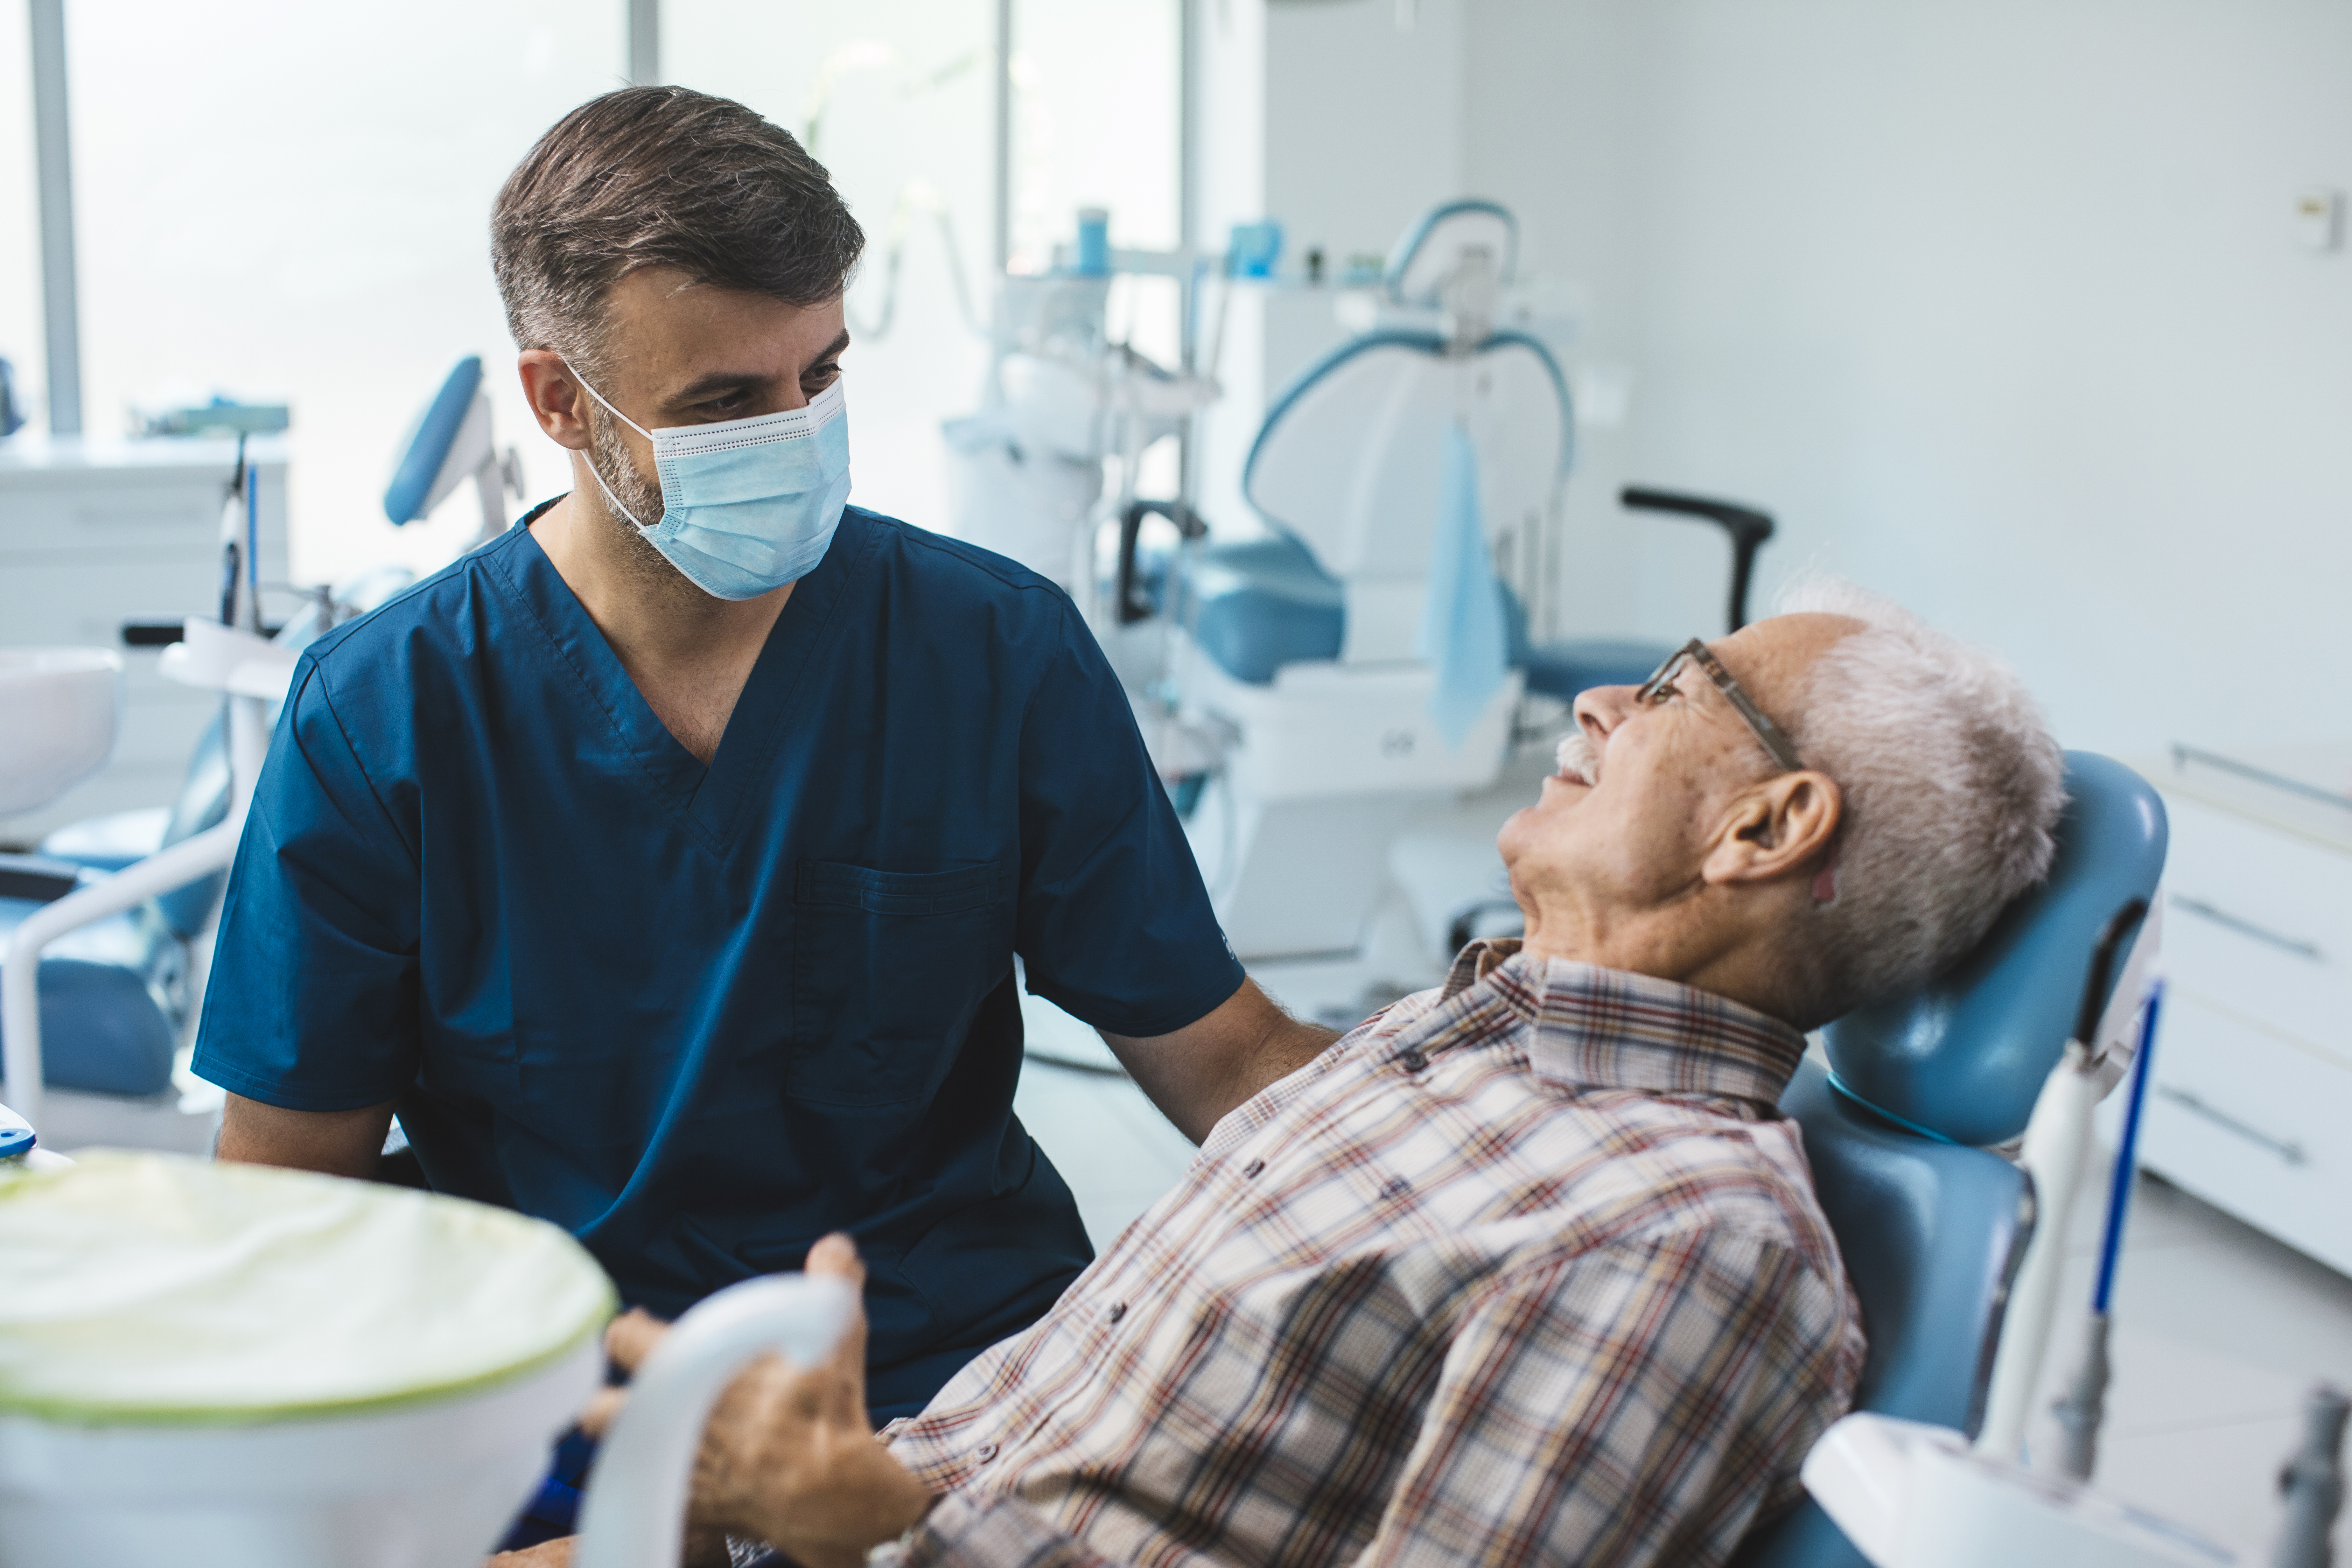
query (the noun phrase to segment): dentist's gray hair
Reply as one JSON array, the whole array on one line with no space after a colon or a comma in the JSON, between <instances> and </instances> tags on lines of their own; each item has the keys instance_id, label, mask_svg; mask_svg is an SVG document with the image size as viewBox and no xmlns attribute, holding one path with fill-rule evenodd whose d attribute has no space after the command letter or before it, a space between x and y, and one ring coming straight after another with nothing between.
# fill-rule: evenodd
<instances>
[{"instance_id":1,"label":"dentist's gray hair","mask_svg":"<svg viewBox=\"0 0 2352 1568\"><path fill-rule=\"evenodd\" d=\"M1979 942L2005 906L2048 874L2063 795L2063 757L2035 701L2008 667L1991 654L1937 631L1885 597L1836 577L1809 574L1790 583L1776 598L1777 614L1825 613L1862 621L1865 628L1834 642L1811 669L1791 735L1803 760L1838 783L1844 810L1834 843L1834 898L1816 906L1805 942L1815 1023L1915 988L1958 961Z\"/></svg>"}]
</instances>

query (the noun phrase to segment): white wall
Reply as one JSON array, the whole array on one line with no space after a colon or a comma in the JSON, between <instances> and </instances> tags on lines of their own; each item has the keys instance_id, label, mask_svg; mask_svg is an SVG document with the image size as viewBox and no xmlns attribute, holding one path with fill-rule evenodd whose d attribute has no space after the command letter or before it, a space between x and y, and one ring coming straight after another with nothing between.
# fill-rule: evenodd
<instances>
[{"instance_id":1,"label":"white wall","mask_svg":"<svg viewBox=\"0 0 2352 1568\"><path fill-rule=\"evenodd\" d=\"M1285 268L1295 272L1308 248L1320 247L1334 275L1352 252L1382 253L1414 219L1436 203L1462 193L1464 0L1419 0L1411 28L1399 27L1393 0L1200 0L1195 71L1202 124L1195 177L1201 245L1221 246L1231 224L1272 216L1285 226ZM1330 291L1275 291L1245 287L1233 296L1218 374L1227 395L1204 420L1203 508L1212 521L1225 528L1248 515L1236 489L1239 467L1269 400L1308 363L1349 335L1334 317Z\"/></svg>"},{"instance_id":2,"label":"white wall","mask_svg":"<svg viewBox=\"0 0 2352 1568\"><path fill-rule=\"evenodd\" d=\"M2352 257L2299 251L2289 236L2293 195L2306 184L2352 185L2352 8L2306 0L1468 0L1465 153L1468 184L1520 209L1533 261L1592 286L1587 353L1622 356L1637 376L1629 427L1579 480L1587 572L1573 590L1598 628L1677 637L1717 624L1721 548L1674 524L1606 517L1593 466L1753 500L1781 516L1764 578L1811 561L1886 590L1940 623L2005 651L2043 696L2068 742L2133 752L2178 738L2235 745L2352 733Z\"/></svg>"}]
</instances>

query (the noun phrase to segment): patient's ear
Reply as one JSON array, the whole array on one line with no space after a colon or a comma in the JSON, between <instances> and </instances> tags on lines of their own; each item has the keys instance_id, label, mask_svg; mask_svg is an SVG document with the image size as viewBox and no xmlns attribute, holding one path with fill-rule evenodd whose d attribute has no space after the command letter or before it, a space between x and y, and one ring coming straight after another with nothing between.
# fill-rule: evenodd
<instances>
[{"instance_id":1,"label":"patient's ear","mask_svg":"<svg viewBox=\"0 0 2352 1568\"><path fill-rule=\"evenodd\" d=\"M1717 885L1765 882L1801 875L1810 881L1817 873L1842 816L1842 796L1835 782L1822 773L1806 770L1775 776L1741 795L1728 811L1700 871L1705 882Z\"/></svg>"}]
</instances>

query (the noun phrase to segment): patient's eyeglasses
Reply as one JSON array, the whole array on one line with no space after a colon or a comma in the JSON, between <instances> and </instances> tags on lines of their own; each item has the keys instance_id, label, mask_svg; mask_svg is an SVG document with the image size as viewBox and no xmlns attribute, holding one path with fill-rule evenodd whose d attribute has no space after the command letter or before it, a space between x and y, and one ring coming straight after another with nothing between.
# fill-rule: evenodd
<instances>
[{"instance_id":1,"label":"patient's eyeglasses","mask_svg":"<svg viewBox=\"0 0 2352 1568\"><path fill-rule=\"evenodd\" d=\"M1744 720L1769 753L1784 772L1800 772L1805 767L1787 736L1745 691L1702 640L1695 637L1674 653L1636 691L1635 701L1647 707L1662 704L1678 675L1688 664L1696 662Z\"/></svg>"}]
</instances>

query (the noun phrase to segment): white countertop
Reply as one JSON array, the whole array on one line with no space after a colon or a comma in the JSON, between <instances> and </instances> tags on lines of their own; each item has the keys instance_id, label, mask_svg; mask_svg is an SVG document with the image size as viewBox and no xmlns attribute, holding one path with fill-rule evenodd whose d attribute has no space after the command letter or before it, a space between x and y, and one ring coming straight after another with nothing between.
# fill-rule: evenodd
<instances>
[{"instance_id":1,"label":"white countertop","mask_svg":"<svg viewBox=\"0 0 2352 1568\"><path fill-rule=\"evenodd\" d=\"M132 469L146 473L184 469L226 473L236 461L236 443L233 437L163 437L141 439L120 436L55 437L28 428L0 440L0 482L13 476L50 475L80 471ZM288 442L282 435L251 437L247 447L248 459L266 465L284 465L288 457Z\"/></svg>"}]
</instances>

